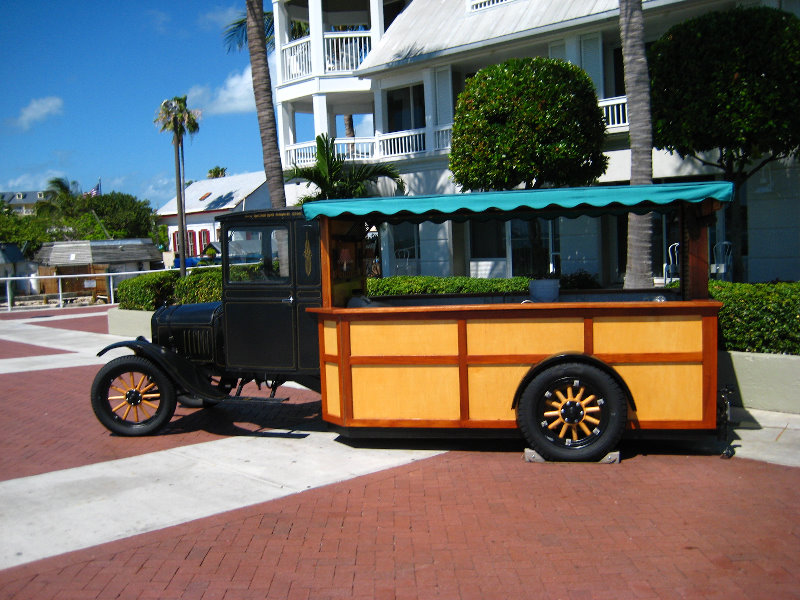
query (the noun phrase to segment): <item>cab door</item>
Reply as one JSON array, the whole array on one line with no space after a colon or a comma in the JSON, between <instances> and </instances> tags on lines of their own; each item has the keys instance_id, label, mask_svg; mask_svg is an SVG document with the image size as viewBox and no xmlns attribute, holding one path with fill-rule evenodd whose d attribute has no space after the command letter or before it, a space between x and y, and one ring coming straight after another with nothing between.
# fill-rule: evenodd
<instances>
[{"instance_id":1,"label":"cab door","mask_svg":"<svg viewBox=\"0 0 800 600\"><path fill-rule=\"evenodd\" d=\"M226 254L223 289L226 363L228 367L267 373L296 371L298 352L296 341L297 321L297 292L293 275L293 233L290 221L281 223L263 223L231 224L226 230Z\"/></svg>"}]
</instances>

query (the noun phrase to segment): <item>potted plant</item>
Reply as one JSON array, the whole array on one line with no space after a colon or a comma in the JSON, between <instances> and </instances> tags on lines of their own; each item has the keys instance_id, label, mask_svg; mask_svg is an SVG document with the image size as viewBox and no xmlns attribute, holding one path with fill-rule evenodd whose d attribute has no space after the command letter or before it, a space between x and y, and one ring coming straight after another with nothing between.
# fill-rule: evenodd
<instances>
[{"instance_id":1,"label":"potted plant","mask_svg":"<svg viewBox=\"0 0 800 600\"><path fill-rule=\"evenodd\" d=\"M558 300L560 282L559 275L555 273L550 273L545 276L533 279L529 283L529 290L531 298L534 302L554 302Z\"/></svg>"}]
</instances>

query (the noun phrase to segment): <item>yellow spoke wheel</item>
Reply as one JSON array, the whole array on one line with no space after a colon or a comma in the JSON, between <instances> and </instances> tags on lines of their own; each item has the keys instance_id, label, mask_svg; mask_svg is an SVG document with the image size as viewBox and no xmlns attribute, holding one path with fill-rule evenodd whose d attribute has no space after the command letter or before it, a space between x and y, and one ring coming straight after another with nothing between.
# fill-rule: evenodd
<instances>
[{"instance_id":1,"label":"yellow spoke wheel","mask_svg":"<svg viewBox=\"0 0 800 600\"><path fill-rule=\"evenodd\" d=\"M124 356L111 361L99 371L92 385L91 400L94 411L101 423L111 431L120 435L133 436L153 433L169 421L174 413L176 405L176 396L172 382L157 366L147 359L137 356Z\"/></svg>"},{"instance_id":2,"label":"yellow spoke wheel","mask_svg":"<svg viewBox=\"0 0 800 600\"><path fill-rule=\"evenodd\" d=\"M548 460L577 461L587 461L598 460L617 446L627 422L627 397L615 377L609 372L599 366L580 362L566 362L543 369L526 385L517 403L517 421L523 435L532 448Z\"/></svg>"}]
</instances>

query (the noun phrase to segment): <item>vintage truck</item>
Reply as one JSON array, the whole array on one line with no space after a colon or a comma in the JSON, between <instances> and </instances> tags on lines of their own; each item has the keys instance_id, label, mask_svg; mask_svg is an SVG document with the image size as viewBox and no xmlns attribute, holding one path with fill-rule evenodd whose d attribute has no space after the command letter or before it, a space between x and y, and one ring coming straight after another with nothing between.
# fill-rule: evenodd
<instances>
[{"instance_id":1,"label":"vintage truck","mask_svg":"<svg viewBox=\"0 0 800 600\"><path fill-rule=\"evenodd\" d=\"M312 202L293 208L227 214L219 218L222 235L223 301L161 308L152 317L152 342L142 337L109 346L130 348L133 354L114 359L100 369L91 388L91 401L96 416L109 430L121 435L154 434L172 418L177 402L198 408L239 396L246 382L267 383L273 397L278 386L290 380L322 393L322 418L345 435L384 434L397 435L504 432L516 429L533 449L549 460L597 460L615 447L625 431L713 431L717 425L717 314L721 304L708 299L708 227L721 204L733 200L733 186L725 182L595 187ZM658 289L649 299L631 299L624 289L583 301L474 303L473 299L456 299L449 304L393 305L389 297L377 302L362 297L372 257L368 250L370 230L383 223L484 219L514 219L618 213L630 211L672 213L681 225L680 289Z\"/></svg>"}]
</instances>

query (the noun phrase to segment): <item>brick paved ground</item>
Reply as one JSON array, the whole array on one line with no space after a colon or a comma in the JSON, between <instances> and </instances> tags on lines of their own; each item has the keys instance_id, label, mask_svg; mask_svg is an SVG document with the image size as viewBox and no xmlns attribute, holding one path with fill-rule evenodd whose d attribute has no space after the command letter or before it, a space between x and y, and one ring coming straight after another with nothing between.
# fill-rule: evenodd
<instances>
[{"instance_id":1,"label":"brick paved ground","mask_svg":"<svg viewBox=\"0 0 800 600\"><path fill-rule=\"evenodd\" d=\"M0 598L158 598L162 599L263 598L478 598L792 598L800 596L800 520L797 503L800 470L741 460L723 461L714 456L638 455L618 465L536 465L523 463L518 452L455 451L424 461L183 525L0 572Z\"/></svg>"},{"instance_id":2,"label":"brick paved ground","mask_svg":"<svg viewBox=\"0 0 800 600\"><path fill-rule=\"evenodd\" d=\"M485 442L450 443L451 452L412 464L155 532L0 571L0 599L184 599L469 598L800 598L800 470L741 459L721 460L716 456L666 453L656 444L628 445L620 465L534 464L522 462L520 444ZM217 426L206 411L185 411L166 434L141 440L112 437L92 418L86 390L97 367L81 367L54 372L0 377L3 401L0 405L0 480L239 434L271 426L321 427L314 395L299 397L289 406L236 405L224 410ZM120 518L136 519L136 510L159 510L157 497L149 507L120 507Z\"/></svg>"}]
</instances>

